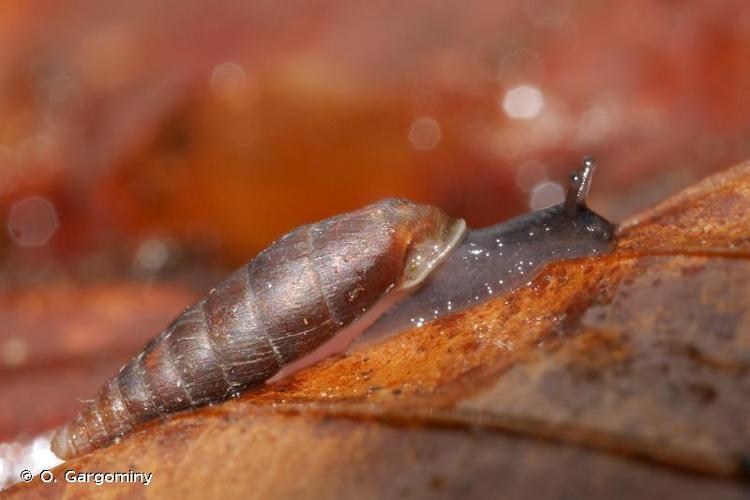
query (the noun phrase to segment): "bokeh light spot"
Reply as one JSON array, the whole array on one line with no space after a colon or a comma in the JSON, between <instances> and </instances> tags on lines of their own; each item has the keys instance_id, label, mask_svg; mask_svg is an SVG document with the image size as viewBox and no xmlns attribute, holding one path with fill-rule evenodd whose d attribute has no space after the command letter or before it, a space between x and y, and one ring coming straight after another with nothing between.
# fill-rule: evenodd
<instances>
[{"instance_id":1,"label":"bokeh light spot","mask_svg":"<svg viewBox=\"0 0 750 500\"><path fill-rule=\"evenodd\" d=\"M422 117L415 120L411 125L409 132L409 139L413 147L418 150L432 150L436 148L442 139L441 129L439 123L434 119L430 117Z\"/></svg>"},{"instance_id":2,"label":"bokeh light spot","mask_svg":"<svg viewBox=\"0 0 750 500\"><path fill-rule=\"evenodd\" d=\"M141 268L149 272L155 272L160 270L169 261L169 250L165 242L160 239L154 238L143 241L139 246L136 256L137 265Z\"/></svg>"},{"instance_id":3,"label":"bokeh light spot","mask_svg":"<svg viewBox=\"0 0 750 500\"><path fill-rule=\"evenodd\" d=\"M22 337L12 337L0 343L0 365L10 368L19 366L25 363L28 358L28 344Z\"/></svg>"},{"instance_id":4,"label":"bokeh light spot","mask_svg":"<svg viewBox=\"0 0 750 500\"><path fill-rule=\"evenodd\" d=\"M605 109L601 107L595 106L584 112L581 117L579 129L581 139L588 142L598 142L605 138L611 128L611 117L609 112Z\"/></svg>"},{"instance_id":5,"label":"bokeh light spot","mask_svg":"<svg viewBox=\"0 0 750 500\"><path fill-rule=\"evenodd\" d=\"M542 93L537 87L530 85L522 85L511 89L505 93L502 102L502 108L509 117L519 119L530 119L538 116L542 109L544 104L544 99Z\"/></svg>"},{"instance_id":6,"label":"bokeh light spot","mask_svg":"<svg viewBox=\"0 0 750 500\"><path fill-rule=\"evenodd\" d=\"M241 65L235 62L228 61L217 65L213 69L210 80L210 87L213 94L218 98L230 104L235 105L242 104L247 96L249 84L249 79L245 68Z\"/></svg>"},{"instance_id":7,"label":"bokeh light spot","mask_svg":"<svg viewBox=\"0 0 750 500\"><path fill-rule=\"evenodd\" d=\"M10 236L17 245L23 247L36 247L46 245L58 228L59 224L56 210L53 204L45 198L38 196L31 196L15 203L10 210L7 221L7 229Z\"/></svg>"}]
</instances>

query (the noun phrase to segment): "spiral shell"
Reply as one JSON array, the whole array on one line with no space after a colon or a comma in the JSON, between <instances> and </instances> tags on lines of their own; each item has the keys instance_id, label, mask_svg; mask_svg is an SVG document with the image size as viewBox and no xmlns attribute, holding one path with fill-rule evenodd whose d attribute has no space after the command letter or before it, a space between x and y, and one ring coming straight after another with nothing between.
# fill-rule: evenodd
<instances>
[{"instance_id":1,"label":"spiral shell","mask_svg":"<svg viewBox=\"0 0 750 500\"><path fill-rule=\"evenodd\" d=\"M184 312L104 385L96 397L71 422L59 429L53 440L52 449L60 457L71 458L109 444L145 422L177 412L222 401L263 384L285 366L311 353L360 317L389 293L417 288L433 269L461 240L466 230L464 220L450 218L440 209L403 200L387 199L359 210L295 229L275 242L213 289L208 295Z\"/></svg>"}]
</instances>

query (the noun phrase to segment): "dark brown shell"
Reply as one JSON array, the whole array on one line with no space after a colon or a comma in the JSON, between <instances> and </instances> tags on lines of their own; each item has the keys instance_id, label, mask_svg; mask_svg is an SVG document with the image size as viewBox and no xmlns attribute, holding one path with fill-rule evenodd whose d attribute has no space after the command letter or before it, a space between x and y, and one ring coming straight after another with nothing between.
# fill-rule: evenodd
<instances>
[{"instance_id":1,"label":"dark brown shell","mask_svg":"<svg viewBox=\"0 0 750 500\"><path fill-rule=\"evenodd\" d=\"M391 290L416 284L428 273L421 267L425 251L432 259L448 251L464 228L463 221L452 219L439 209L402 200L387 199L357 211L298 228L282 237L221 283L199 302L188 309L155 338L112 379L107 382L93 401L71 422L58 431L52 442L53 451L60 457L71 458L108 444L146 421L175 412L221 401L264 383L285 365L306 355L329 340L335 333L353 322Z\"/></svg>"}]
</instances>

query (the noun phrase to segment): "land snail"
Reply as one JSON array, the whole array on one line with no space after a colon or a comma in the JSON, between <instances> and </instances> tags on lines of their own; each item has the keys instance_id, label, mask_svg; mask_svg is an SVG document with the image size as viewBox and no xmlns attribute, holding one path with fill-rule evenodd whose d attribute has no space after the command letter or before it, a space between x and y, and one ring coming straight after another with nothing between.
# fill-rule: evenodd
<instances>
[{"instance_id":1,"label":"land snail","mask_svg":"<svg viewBox=\"0 0 750 500\"><path fill-rule=\"evenodd\" d=\"M110 444L148 420L222 401L283 377L335 353L343 352L361 334L374 337L391 334L460 310L528 283L549 261L601 254L611 249L614 225L585 206L595 162L586 157L580 170L572 174L565 202L491 227L468 230L463 220L450 217L439 208L399 199L386 199L358 210L297 228L280 238L214 288L206 297L187 309L112 378L73 420L59 429L53 439L52 449L61 458L71 458Z\"/></svg>"}]
</instances>

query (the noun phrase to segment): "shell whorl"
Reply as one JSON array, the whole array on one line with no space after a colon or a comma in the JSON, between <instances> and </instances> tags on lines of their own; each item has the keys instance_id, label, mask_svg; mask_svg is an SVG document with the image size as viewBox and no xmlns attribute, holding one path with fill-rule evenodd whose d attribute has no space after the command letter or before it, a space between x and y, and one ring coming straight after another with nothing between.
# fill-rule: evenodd
<instances>
[{"instance_id":1,"label":"shell whorl","mask_svg":"<svg viewBox=\"0 0 750 500\"><path fill-rule=\"evenodd\" d=\"M452 219L439 209L402 200L387 199L359 210L295 229L272 244L247 264L232 274L195 305L189 308L155 338L112 379L108 381L81 413L57 432L52 443L53 450L59 457L72 458L108 444L145 422L168 414L225 400L251 388L260 386L287 364L309 353L327 341L339 330L353 322L391 290L401 288L415 288L465 233L463 220Z\"/></svg>"}]
</instances>

